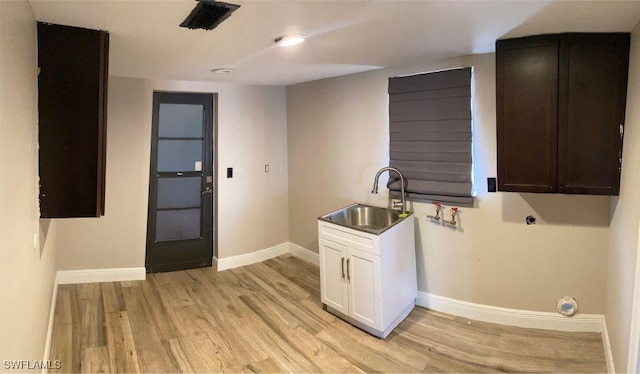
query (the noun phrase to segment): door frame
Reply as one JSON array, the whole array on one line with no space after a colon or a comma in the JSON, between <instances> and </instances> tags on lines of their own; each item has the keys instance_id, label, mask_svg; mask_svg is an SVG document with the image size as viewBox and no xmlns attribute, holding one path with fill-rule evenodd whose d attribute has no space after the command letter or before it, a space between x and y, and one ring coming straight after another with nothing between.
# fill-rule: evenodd
<instances>
[{"instance_id":1,"label":"door frame","mask_svg":"<svg viewBox=\"0 0 640 374\"><path fill-rule=\"evenodd\" d=\"M211 184L212 188L211 199L211 246L211 258L206 261L206 266L216 266L218 253L218 148L218 93L212 92L178 91L152 90L152 121L151 136L150 141L151 145L149 167L149 180L148 182L149 192L147 196L147 228L145 250L145 266L147 273L151 270L147 258L149 251L150 236L149 229L149 224L153 221L150 210L151 205L156 203L151 201L152 189L152 183L154 176L152 164L154 160L154 155L157 159L157 146L154 141L157 137L158 127L153 125L157 122L156 103L154 97L156 93L163 94L175 94L179 95L184 94L209 95L211 98L211 112L208 114L211 120L211 128L209 132L211 151L207 156L211 158L210 164L212 180ZM180 269L167 268L163 265L155 265L153 271L156 272L171 271ZM206 172L203 164L203 169L206 179ZM204 223L206 225L206 219Z\"/></svg>"}]
</instances>

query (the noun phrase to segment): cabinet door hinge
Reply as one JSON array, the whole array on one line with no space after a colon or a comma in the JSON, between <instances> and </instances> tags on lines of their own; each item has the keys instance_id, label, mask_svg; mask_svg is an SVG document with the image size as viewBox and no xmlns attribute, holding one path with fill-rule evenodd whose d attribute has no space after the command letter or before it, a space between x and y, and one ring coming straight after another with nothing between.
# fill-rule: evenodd
<instances>
[{"instance_id":1,"label":"cabinet door hinge","mask_svg":"<svg viewBox=\"0 0 640 374\"><path fill-rule=\"evenodd\" d=\"M621 173L622 165L621 167L622 163L622 158L619 158L619 166L618 170L619 168L619 173Z\"/></svg>"},{"instance_id":2,"label":"cabinet door hinge","mask_svg":"<svg viewBox=\"0 0 640 374\"><path fill-rule=\"evenodd\" d=\"M620 139L624 138L623 137L624 131L624 126L621 122L621 124L619 124L619 131Z\"/></svg>"}]
</instances>

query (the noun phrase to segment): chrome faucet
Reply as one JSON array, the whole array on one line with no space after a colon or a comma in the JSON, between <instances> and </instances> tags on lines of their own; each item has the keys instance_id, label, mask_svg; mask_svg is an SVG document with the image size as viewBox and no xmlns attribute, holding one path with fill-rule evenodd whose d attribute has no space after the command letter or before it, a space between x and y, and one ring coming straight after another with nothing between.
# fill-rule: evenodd
<instances>
[{"instance_id":1,"label":"chrome faucet","mask_svg":"<svg viewBox=\"0 0 640 374\"><path fill-rule=\"evenodd\" d=\"M380 175L385 171L390 171L388 172L394 171L399 175L401 184L401 199L402 209L401 213L406 213L405 185L405 180L403 174L398 169L391 167L384 167L378 171L375 177L373 186L372 191L373 195L378 193L378 183Z\"/></svg>"}]
</instances>

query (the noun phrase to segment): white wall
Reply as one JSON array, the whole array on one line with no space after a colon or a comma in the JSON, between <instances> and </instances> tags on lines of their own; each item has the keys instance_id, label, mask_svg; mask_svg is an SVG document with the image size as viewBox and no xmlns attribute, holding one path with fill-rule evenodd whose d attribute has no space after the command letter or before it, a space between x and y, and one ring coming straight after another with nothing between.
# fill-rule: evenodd
<instances>
[{"instance_id":1,"label":"white wall","mask_svg":"<svg viewBox=\"0 0 640 374\"><path fill-rule=\"evenodd\" d=\"M609 235L608 266L606 285L606 304L605 315L613 352L616 370L620 372L626 372L630 342L631 318L634 290L635 268L638 244L638 228L640 220L640 144L640 76L640 23L632 31L630 63L625 124L625 130L620 195L612 200L612 213L611 227Z\"/></svg>"},{"instance_id":2,"label":"white wall","mask_svg":"<svg viewBox=\"0 0 640 374\"><path fill-rule=\"evenodd\" d=\"M639 223L638 232L638 242L636 252L635 279L632 313L630 327L630 333L629 354L627 372L640 372L640 254L640 225Z\"/></svg>"},{"instance_id":3,"label":"white wall","mask_svg":"<svg viewBox=\"0 0 640 374\"><path fill-rule=\"evenodd\" d=\"M356 201L383 205L387 204L387 196L383 188L378 196L370 193L375 171L388 164L388 106L387 77L473 65L475 72L475 123L474 134L476 187L478 191L476 208L462 208L459 220L461 229L456 231L429 222L425 215L433 213L433 206L425 204L412 204L417 218L417 247L419 290L471 302L518 309L554 312L557 299L565 295L577 297L582 313L603 313L607 254L610 198L606 197L497 193L487 193L486 177L496 176L495 59L493 54L455 58L405 67L391 68L295 85L287 88L287 108L289 161L290 237L292 242L317 252L316 216ZM525 217L530 214L538 217L538 225L525 226Z\"/></svg>"},{"instance_id":4,"label":"white wall","mask_svg":"<svg viewBox=\"0 0 640 374\"><path fill-rule=\"evenodd\" d=\"M58 235L58 265L61 270L130 267L143 267L145 255L147 210L151 136L152 94L154 90L218 93L218 197L218 259L252 252L288 241L288 207L286 123L286 102L285 89L281 87L251 86L177 81L148 80L116 77L109 77L107 148L106 213L102 218L60 220ZM234 178L226 179L226 167L234 167ZM264 173L264 164L270 164L270 173Z\"/></svg>"},{"instance_id":5,"label":"white wall","mask_svg":"<svg viewBox=\"0 0 640 374\"><path fill-rule=\"evenodd\" d=\"M25 1L0 1L0 298L0 360L39 360L43 357L55 272L54 225L49 221L39 221L38 192L38 140L36 23L29 3ZM39 243L34 247L34 234L39 235Z\"/></svg>"}]
</instances>

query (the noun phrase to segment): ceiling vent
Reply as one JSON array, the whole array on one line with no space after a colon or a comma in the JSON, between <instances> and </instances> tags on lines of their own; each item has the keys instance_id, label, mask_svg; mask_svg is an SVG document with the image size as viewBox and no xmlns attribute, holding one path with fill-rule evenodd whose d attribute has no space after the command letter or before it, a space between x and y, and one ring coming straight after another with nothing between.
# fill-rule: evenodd
<instances>
[{"instance_id":1,"label":"ceiling vent","mask_svg":"<svg viewBox=\"0 0 640 374\"><path fill-rule=\"evenodd\" d=\"M231 13L240 7L240 5L231 4L218 1L208 0L198 0L198 3L189 15L179 26L191 29L199 29L212 30L229 17Z\"/></svg>"}]
</instances>

